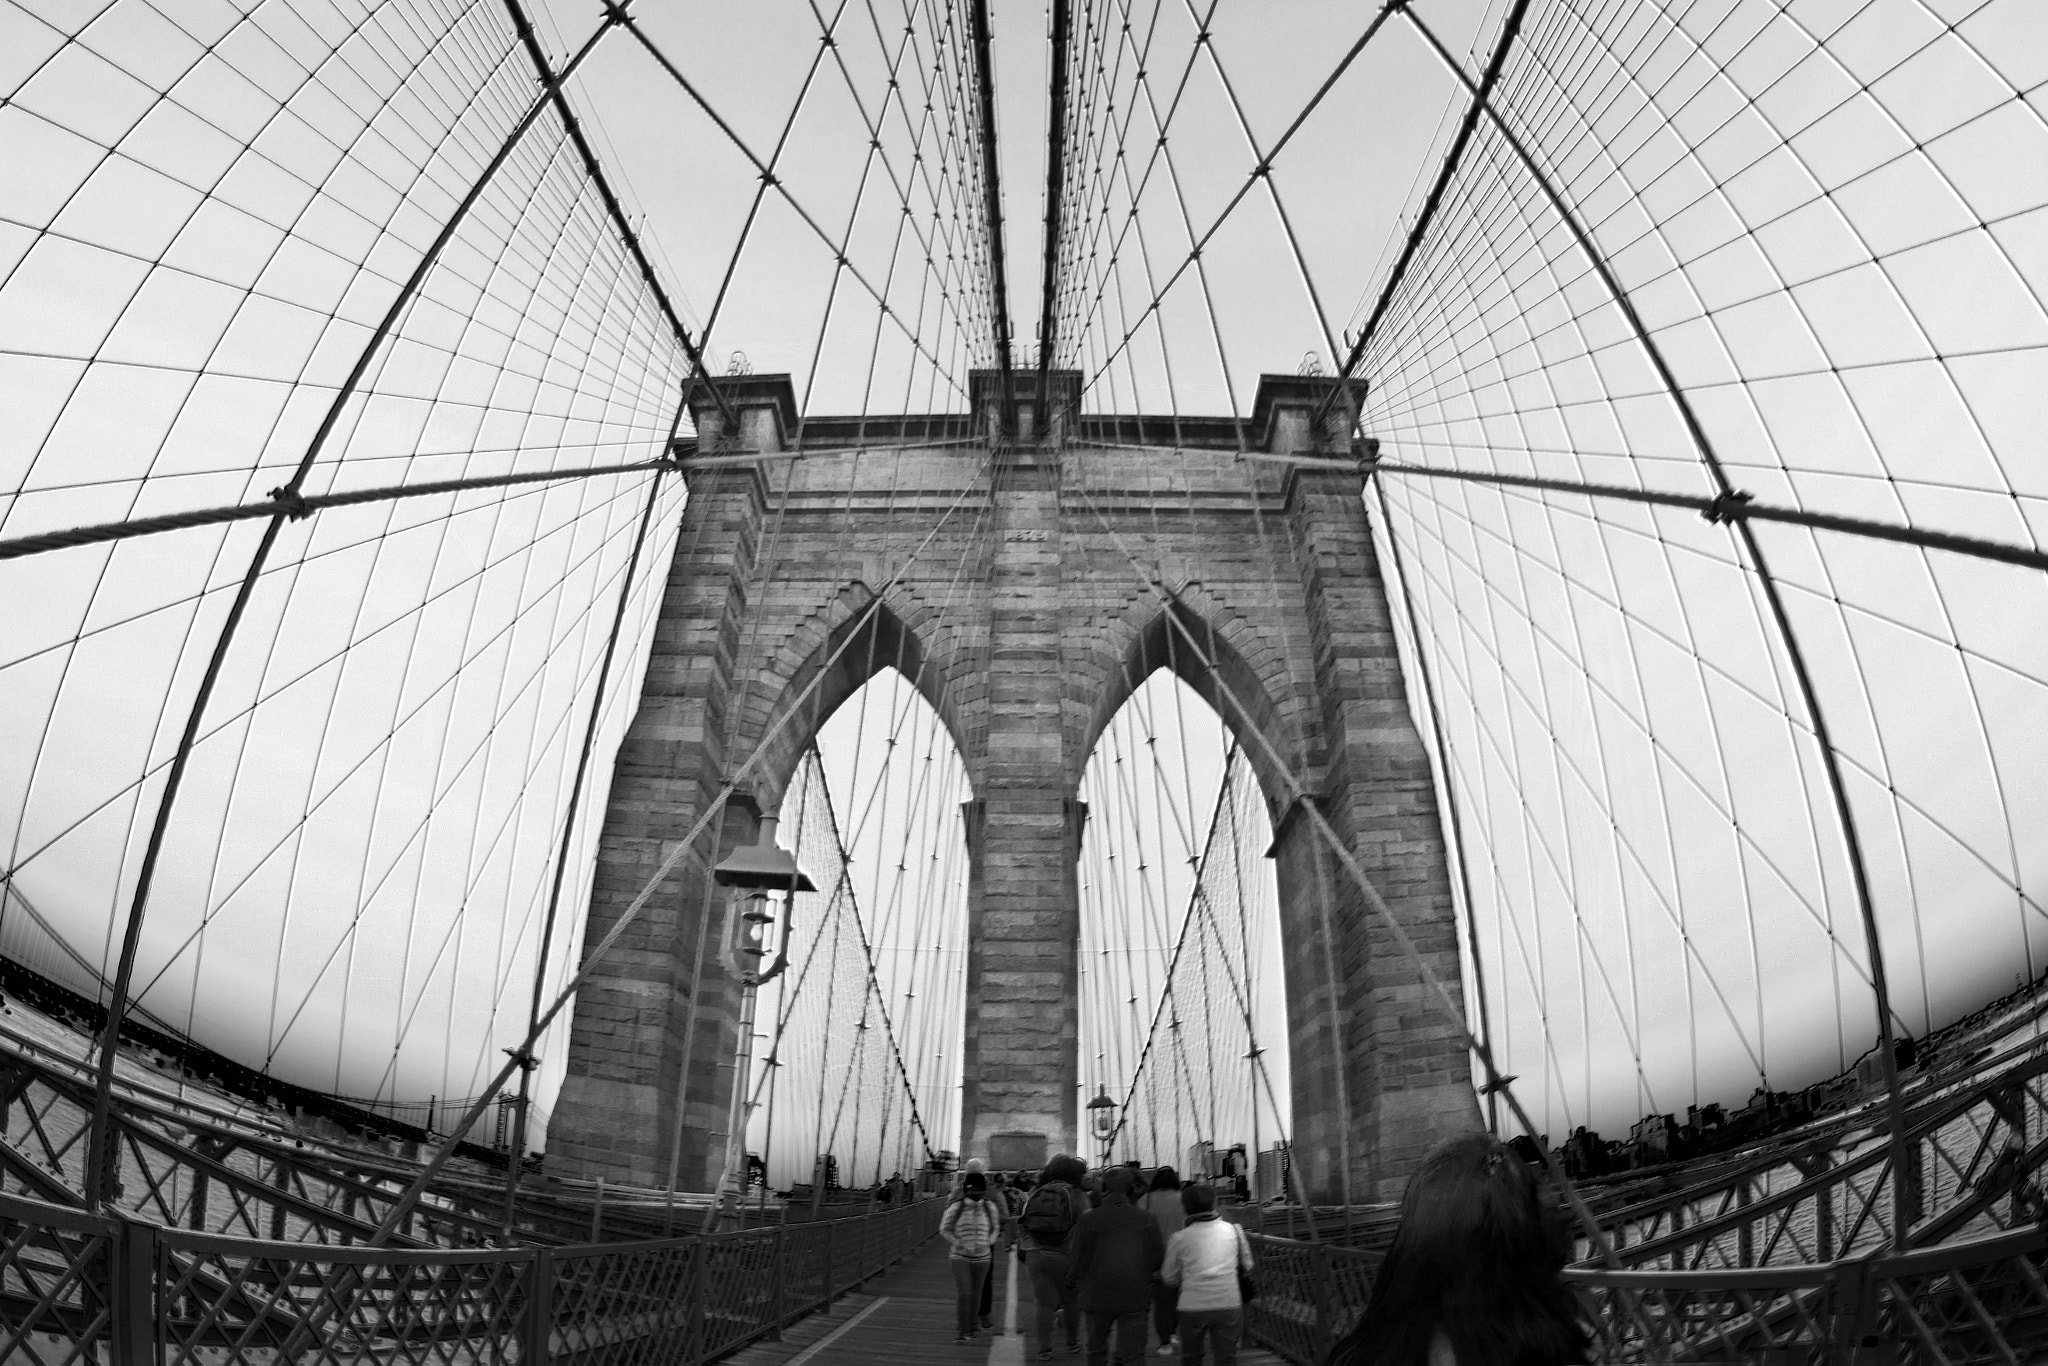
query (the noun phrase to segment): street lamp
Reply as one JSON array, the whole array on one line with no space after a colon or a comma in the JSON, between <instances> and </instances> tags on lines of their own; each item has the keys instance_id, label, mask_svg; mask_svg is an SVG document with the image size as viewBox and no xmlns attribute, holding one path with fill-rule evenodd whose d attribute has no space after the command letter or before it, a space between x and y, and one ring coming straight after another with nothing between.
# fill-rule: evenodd
<instances>
[{"instance_id":1,"label":"street lamp","mask_svg":"<svg viewBox=\"0 0 2048 1366\"><path fill-rule=\"evenodd\" d=\"M775 840L778 816L763 816L755 844L737 849L713 869L714 882L731 891L721 958L730 973L746 988L754 988L780 974L788 965L787 950L792 929L794 892L815 892L815 884ZM769 893L782 892L781 935L774 962L764 969L759 961L766 953L765 934L777 918Z\"/></svg>"},{"instance_id":2,"label":"street lamp","mask_svg":"<svg viewBox=\"0 0 2048 1366\"><path fill-rule=\"evenodd\" d=\"M728 1188L737 1196L744 1188L746 1134L752 1106L747 1099L758 987L787 969L795 892L815 892L815 883L776 842L777 816L762 816L755 844L735 850L713 868L713 881L730 892L720 958L742 989L738 1029L739 1046L728 1120L728 1150L718 1198L707 1217L707 1229L718 1220ZM773 962L763 967L768 929L778 919L770 893L781 893L780 935ZM683 1121L684 1096L678 1096L677 1126Z\"/></svg>"},{"instance_id":3,"label":"street lamp","mask_svg":"<svg viewBox=\"0 0 2048 1366\"><path fill-rule=\"evenodd\" d=\"M1090 1124L1093 1133L1102 1146L1102 1167L1107 1168L1110 1162L1110 1147L1117 1123L1117 1103L1110 1098L1105 1087L1099 1089L1098 1095L1085 1106L1090 1112Z\"/></svg>"}]
</instances>

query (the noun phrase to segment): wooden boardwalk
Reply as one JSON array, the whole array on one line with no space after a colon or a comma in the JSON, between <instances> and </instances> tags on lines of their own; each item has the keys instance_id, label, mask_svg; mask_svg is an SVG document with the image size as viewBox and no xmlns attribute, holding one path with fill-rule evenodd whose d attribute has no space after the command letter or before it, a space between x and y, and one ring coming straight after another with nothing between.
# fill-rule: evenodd
<instances>
[{"instance_id":1,"label":"wooden boardwalk","mask_svg":"<svg viewBox=\"0 0 2048 1366\"><path fill-rule=\"evenodd\" d=\"M779 1341L758 1343L724 1359L733 1366L833 1366L837 1363L947 1363L951 1366L1019 1366L1034 1359L1025 1342L1034 1306L1027 1279L1012 1254L998 1254L993 1312L998 1331L966 1344L954 1344L953 1286L944 1243L936 1238L910 1257L834 1304L829 1312L813 1315L791 1326ZM1240 1366L1284 1366L1279 1356L1245 1345L1238 1353ZM1085 1358L1060 1353L1053 1360L1078 1366ZM1147 1362L1173 1366L1179 1358L1148 1355Z\"/></svg>"}]
</instances>

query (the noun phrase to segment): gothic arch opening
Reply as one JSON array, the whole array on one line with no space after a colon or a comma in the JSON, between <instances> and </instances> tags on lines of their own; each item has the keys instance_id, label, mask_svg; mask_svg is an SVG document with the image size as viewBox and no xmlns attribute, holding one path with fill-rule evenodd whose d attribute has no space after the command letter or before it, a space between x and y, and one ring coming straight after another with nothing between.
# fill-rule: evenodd
<instances>
[{"instance_id":1,"label":"gothic arch opening","mask_svg":"<svg viewBox=\"0 0 2048 1366\"><path fill-rule=\"evenodd\" d=\"M946 723L915 679L890 655L849 692L828 682L830 707L781 791L782 841L818 885L817 893L800 898L787 971L763 989L755 1026L757 1058L774 1057L773 1066L755 1064L747 1152L763 1160L767 1190L788 1190L822 1178L857 1187L916 1172L932 1152L957 1149L967 933L967 861L961 811L972 792L965 764ZM890 613L884 631L868 633L875 641L910 639ZM842 659L858 659L867 640L857 638ZM843 681L865 662L834 670Z\"/></svg>"},{"instance_id":2,"label":"gothic arch opening","mask_svg":"<svg viewBox=\"0 0 2048 1366\"><path fill-rule=\"evenodd\" d=\"M1080 857L1080 1104L1105 1092L1118 1107L1113 1159L1172 1164L1188 1177L1217 1173L1233 1144L1252 1154L1284 1145L1293 1128L1277 878L1265 854L1273 839L1265 797L1248 756L1214 707L1162 659L1123 687L1114 711L1099 728L1078 789L1089 815Z\"/></svg>"},{"instance_id":3,"label":"gothic arch opening","mask_svg":"<svg viewBox=\"0 0 2048 1366\"><path fill-rule=\"evenodd\" d=\"M743 708L735 764L759 747L763 752L751 784L767 810L780 800L812 743L877 674L892 673L916 694L945 729L954 754L962 751L961 691L955 676L959 661L950 641L947 623L929 618L913 599L877 601L866 584L851 583L765 659L737 704Z\"/></svg>"}]
</instances>

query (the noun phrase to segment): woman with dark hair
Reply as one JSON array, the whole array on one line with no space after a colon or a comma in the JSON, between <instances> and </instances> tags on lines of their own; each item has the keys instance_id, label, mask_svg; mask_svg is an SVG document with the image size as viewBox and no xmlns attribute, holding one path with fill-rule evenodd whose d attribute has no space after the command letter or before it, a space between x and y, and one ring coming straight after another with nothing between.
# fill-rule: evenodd
<instances>
[{"instance_id":1,"label":"woman with dark hair","mask_svg":"<svg viewBox=\"0 0 2048 1366\"><path fill-rule=\"evenodd\" d=\"M1587 1361L1590 1344L1581 1308L1559 1274L1569 1255L1561 1226L1545 1214L1534 1173L1510 1148L1483 1134L1444 1141L1428 1154L1404 1191L1400 1226L1375 1279L1364 1317L1330 1352L1325 1366L1566 1366Z\"/></svg>"},{"instance_id":2,"label":"woman with dark hair","mask_svg":"<svg viewBox=\"0 0 2048 1366\"><path fill-rule=\"evenodd\" d=\"M1180 1196L1181 1183L1175 1168L1163 1164L1152 1175L1148 1190L1137 1203L1159 1222L1162 1238L1169 1240L1185 1225L1185 1215ZM1152 1308L1153 1326L1159 1341L1158 1354L1165 1357L1176 1354L1178 1287L1156 1280L1152 1286Z\"/></svg>"}]
</instances>

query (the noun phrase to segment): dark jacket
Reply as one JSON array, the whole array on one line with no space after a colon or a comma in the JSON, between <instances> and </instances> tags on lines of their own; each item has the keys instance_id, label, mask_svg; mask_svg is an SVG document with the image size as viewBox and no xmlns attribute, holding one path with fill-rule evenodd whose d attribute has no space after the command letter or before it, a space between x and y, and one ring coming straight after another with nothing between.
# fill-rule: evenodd
<instances>
[{"instance_id":1,"label":"dark jacket","mask_svg":"<svg viewBox=\"0 0 2048 1366\"><path fill-rule=\"evenodd\" d=\"M1068 1283L1078 1287L1080 1309L1096 1313L1137 1313L1152 1307L1152 1278L1164 1259L1164 1242L1157 1220L1118 1192L1105 1195L1100 1206L1082 1215L1070 1235L1067 1249L1072 1260Z\"/></svg>"}]
</instances>

